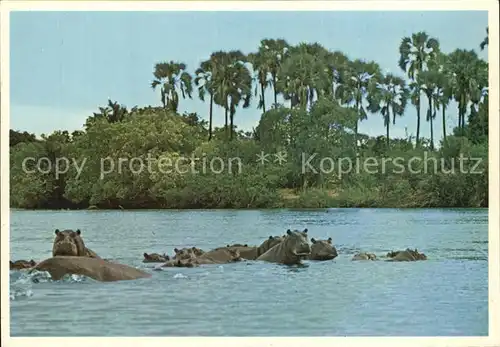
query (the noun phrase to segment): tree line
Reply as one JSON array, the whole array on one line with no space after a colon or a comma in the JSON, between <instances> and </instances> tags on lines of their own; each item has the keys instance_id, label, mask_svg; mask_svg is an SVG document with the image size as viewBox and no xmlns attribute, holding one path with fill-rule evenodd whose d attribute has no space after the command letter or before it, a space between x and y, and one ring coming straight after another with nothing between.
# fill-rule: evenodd
<instances>
[{"instance_id":1,"label":"tree line","mask_svg":"<svg viewBox=\"0 0 500 347\"><path fill-rule=\"evenodd\" d=\"M111 100L86 120L85 130L72 132L57 131L38 140L34 135L11 130L11 204L16 207L39 208L84 208L90 205L106 208L237 208L361 206L412 207L437 206L487 206L488 108L488 63L480 58L474 50L457 49L447 54L441 51L439 41L425 32L418 32L401 40L397 57L403 78L395 73L383 73L375 61L350 58L339 50L331 52L318 43L289 44L283 39L263 39L256 51L245 55L239 50L214 52L190 74L185 63L172 61L155 63L151 88L160 91L160 107L127 107ZM101 178L101 158L179 158L188 156L208 159L239 157L244 168L241 172L205 172L167 173L138 171L129 166ZM377 173L351 172L339 166L326 172L304 171L302 153L318 154L310 163L319 167L321 158L362 160L371 157L379 158L396 157L406 158L426 156L435 166L432 172L394 173L394 164ZM409 107L416 107L416 138L390 139L390 128ZM252 132L237 131L237 110L252 105L262 110L260 122ZM182 99L196 97L207 102L208 122L195 113L177 113ZM358 131L359 123L369 116L380 116L386 130L384 136L370 137ZM81 172L71 165L64 174L56 174L53 163L61 156L86 160L85 169ZM28 155L34 158L48 157L42 169L28 174L21 164ZM267 153L284 153L287 159L285 163L258 163L255 158L263 151ZM471 160L458 172L454 166L457 158L484 158L480 166L482 173L474 174ZM224 108L225 122L222 128L213 127L214 104ZM435 146L434 125L440 117L443 127L443 138L437 151ZM457 125L450 134L446 134L446 117L449 112L456 115ZM430 130L430 140L419 136L424 115ZM191 168L201 168L201 162L184 162ZM488 44L487 36L478 46L482 51ZM265 99L267 89L272 90L272 100ZM459 105L455 110L449 108L452 99Z\"/></svg>"}]
</instances>

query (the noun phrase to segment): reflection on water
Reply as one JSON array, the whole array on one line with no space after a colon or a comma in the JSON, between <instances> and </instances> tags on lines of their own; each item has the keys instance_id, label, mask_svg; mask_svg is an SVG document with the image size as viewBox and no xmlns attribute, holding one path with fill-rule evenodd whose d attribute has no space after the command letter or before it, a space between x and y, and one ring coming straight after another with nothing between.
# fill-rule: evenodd
<instances>
[{"instance_id":1,"label":"reflection on water","mask_svg":"<svg viewBox=\"0 0 500 347\"><path fill-rule=\"evenodd\" d=\"M488 331L488 261L487 209L403 210L399 209L325 209L321 210L212 211L11 211L11 259L30 259L41 260L50 256L54 228L80 228L87 245L101 256L144 269L152 273L152 278L103 284L81 276L66 276L62 281L52 281L45 272L10 271L11 331L12 336L208 336L290 336L459 335L486 335ZM208 249L231 243L259 244L270 235L281 235L288 229L309 229L310 236L320 240L332 237L339 254L336 259L324 262L304 261L304 265L290 266L252 261L195 268L165 268L154 272L155 264L144 264L141 257L144 252L172 253L174 247L197 247ZM398 263L384 261L387 251L416 247L427 255L428 261ZM351 261L353 254L363 251L375 253L380 261Z\"/></svg>"}]
</instances>

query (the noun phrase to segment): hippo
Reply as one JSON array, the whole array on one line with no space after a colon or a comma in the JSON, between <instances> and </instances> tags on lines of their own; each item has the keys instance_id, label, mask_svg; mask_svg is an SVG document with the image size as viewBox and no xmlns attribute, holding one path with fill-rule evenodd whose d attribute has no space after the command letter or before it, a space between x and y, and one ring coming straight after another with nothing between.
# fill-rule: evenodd
<instances>
[{"instance_id":1,"label":"hippo","mask_svg":"<svg viewBox=\"0 0 500 347\"><path fill-rule=\"evenodd\" d=\"M372 253L360 252L362 253L358 253L353 256L352 260L376 260L376 255Z\"/></svg>"},{"instance_id":2,"label":"hippo","mask_svg":"<svg viewBox=\"0 0 500 347\"><path fill-rule=\"evenodd\" d=\"M53 244L52 255L53 257L58 256L79 256L95 258L100 258L95 252L85 246L85 244L82 238L80 228L75 231L69 229L61 231L57 228L55 231L55 236Z\"/></svg>"},{"instance_id":3,"label":"hippo","mask_svg":"<svg viewBox=\"0 0 500 347\"><path fill-rule=\"evenodd\" d=\"M12 262L11 260L10 263L10 270L17 270L28 269L34 267L36 264L37 263L33 260L28 261L26 260L19 260Z\"/></svg>"},{"instance_id":4,"label":"hippo","mask_svg":"<svg viewBox=\"0 0 500 347\"><path fill-rule=\"evenodd\" d=\"M190 248L184 248L180 249L176 248L174 250L175 254L173 258L175 260L179 260L188 259L193 257L197 257L202 255L206 252L196 247L192 247Z\"/></svg>"},{"instance_id":5,"label":"hippo","mask_svg":"<svg viewBox=\"0 0 500 347\"><path fill-rule=\"evenodd\" d=\"M292 231L288 228L285 239L274 246L263 254L259 256L256 260L271 262L289 265L301 264L301 259L308 257L311 252L310 245L308 241L307 229L300 231L296 230Z\"/></svg>"},{"instance_id":6,"label":"hippo","mask_svg":"<svg viewBox=\"0 0 500 347\"><path fill-rule=\"evenodd\" d=\"M170 260L170 257L167 255L161 255L157 253L153 253L149 254L147 253L143 253L144 258L143 263L159 263L166 262Z\"/></svg>"},{"instance_id":7,"label":"hippo","mask_svg":"<svg viewBox=\"0 0 500 347\"><path fill-rule=\"evenodd\" d=\"M274 246L282 241L285 238L282 236L270 236L259 246L248 246L247 244L241 245L243 244L237 244L229 245L223 248L237 250L240 254L241 258L247 260L255 260L261 255ZM222 249L218 248L216 249Z\"/></svg>"},{"instance_id":8,"label":"hippo","mask_svg":"<svg viewBox=\"0 0 500 347\"><path fill-rule=\"evenodd\" d=\"M107 282L113 281L128 280L151 277L151 274L145 272L135 268L123 264L115 263L98 258L94 258L78 256L73 256L60 255L46 259L39 263L29 271L39 270L49 272L53 280L58 280L67 274L72 274L83 275L94 279L98 281Z\"/></svg>"},{"instance_id":9,"label":"hippo","mask_svg":"<svg viewBox=\"0 0 500 347\"><path fill-rule=\"evenodd\" d=\"M388 261L410 261L427 260L427 256L423 253L419 253L417 249L413 250L412 250L408 248L406 250L402 251L392 251L388 253L387 252L387 257L392 258L387 260Z\"/></svg>"},{"instance_id":10,"label":"hippo","mask_svg":"<svg viewBox=\"0 0 500 347\"><path fill-rule=\"evenodd\" d=\"M176 259L178 260L171 259L166 262L159 267L186 267L190 268L199 266L199 264L195 262L194 261L195 258L190 258L186 259Z\"/></svg>"},{"instance_id":11,"label":"hippo","mask_svg":"<svg viewBox=\"0 0 500 347\"><path fill-rule=\"evenodd\" d=\"M203 264L221 264L239 261L242 260L238 250L222 247L224 248L218 248L207 252L203 252L200 256L196 256L197 253L191 249L187 249L187 252L182 253L182 257L172 259L164 263L161 267L196 267ZM181 252L181 250L177 250L179 255Z\"/></svg>"},{"instance_id":12,"label":"hippo","mask_svg":"<svg viewBox=\"0 0 500 347\"><path fill-rule=\"evenodd\" d=\"M337 257L338 255L336 248L332 244L332 239L331 237L326 240L317 240L311 237L311 252L307 259L320 261L331 260Z\"/></svg>"},{"instance_id":13,"label":"hippo","mask_svg":"<svg viewBox=\"0 0 500 347\"><path fill-rule=\"evenodd\" d=\"M222 248L207 252L195 258L196 262L197 260L199 264L209 264L211 263L216 264L220 264L241 261L241 256L239 251L234 249Z\"/></svg>"}]
</instances>

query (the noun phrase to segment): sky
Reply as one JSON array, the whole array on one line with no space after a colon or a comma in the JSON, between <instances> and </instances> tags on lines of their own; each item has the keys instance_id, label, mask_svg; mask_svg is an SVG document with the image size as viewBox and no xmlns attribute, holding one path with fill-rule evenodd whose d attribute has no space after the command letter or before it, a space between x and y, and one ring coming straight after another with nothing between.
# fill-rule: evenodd
<instances>
[{"instance_id":1,"label":"sky","mask_svg":"<svg viewBox=\"0 0 500 347\"><path fill-rule=\"evenodd\" d=\"M385 73L389 72L405 77L404 72L398 67L399 47L402 38L418 31L426 31L430 36L438 39L442 50L447 54L458 48L475 50L481 58L487 60L487 52L479 50L479 44L485 36L488 23L488 11L398 12L345 11L339 12L84 12L11 12L10 23L10 128L16 130L47 134L57 130L81 130L87 117L107 103L108 98L130 108L134 106L161 105L159 93L151 89L155 63L172 60L185 63L189 72L193 73L202 61L208 59L213 51L239 49L245 54L256 51L263 38L283 38L291 44L318 42L330 51L341 50L351 59L375 60ZM405 126L409 134L416 134L416 109L409 104L403 117L397 119L395 125L391 125L391 137L405 137ZM248 109L237 109L235 123L239 128L250 130L257 125L261 114L257 97ZM197 94L193 92L193 99L180 100L179 112L195 112L208 121L209 104L197 99ZM361 121L359 131L371 135L386 135L381 114L369 114L368 120ZM457 124L457 103L451 103L447 118L447 133ZM224 110L217 106L214 110L214 125L224 125ZM425 120L426 103L424 103L421 136L430 137L430 126ZM440 115L433 124L436 141L442 138L442 124ZM265 95L267 100L273 99L270 88Z\"/></svg>"}]
</instances>

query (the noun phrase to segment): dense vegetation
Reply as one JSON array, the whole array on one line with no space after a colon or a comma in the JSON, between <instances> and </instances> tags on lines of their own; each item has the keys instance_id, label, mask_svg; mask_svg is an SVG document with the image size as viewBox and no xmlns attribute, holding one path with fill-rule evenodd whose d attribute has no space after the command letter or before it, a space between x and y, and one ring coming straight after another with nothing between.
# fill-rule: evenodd
<instances>
[{"instance_id":1,"label":"dense vegetation","mask_svg":"<svg viewBox=\"0 0 500 347\"><path fill-rule=\"evenodd\" d=\"M102 208L255 208L288 207L478 207L488 205L488 63L479 58L474 50L457 49L447 54L440 50L439 41L422 31L402 39L398 57L402 77L394 73L383 74L377 62L349 58L340 51L330 52L317 43L292 46L282 39L264 39L256 51L247 55L239 51L215 52L191 74L184 63L171 61L155 64L151 88L160 89L161 107L135 107L131 109L112 101L88 118L83 131L60 131L38 138L31 134L10 130L11 206L26 208L85 208L92 205ZM390 128L411 106L417 109L416 138L391 139ZM237 130L238 109L252 106L262 110L261 123L250 133ZM178 114L178 108L183 99L197 97L207 102L208 122L193 113ZM368 117L380 117L386 128L385 134L374 138L358 132L358 125ZM225 126L217 129L212 124L214 104L224 108ZM436 147L433 129L435 122L443 122L443 138ZM446 117L450 112L456 116L457 125L451 134L446 133ZM368 167L349 170L348 159L362 164L369 157ZM33 161L22 163L28 157L45 158L37 171ZM421 138L420 129L425 124L430 127L430 139ZM263 97L268 87L274 92L271 101ZM458 109L448 108L451 99L458 103ZM396 162L411 166L412 171L402 169ZM258 161L261 152L269 154L265 161ZM483 50L488 43L486 37L479 46ZM132 158L141 158L147 166L140 171L140 159ZM480 158L475 160L459 162L459 158ZM72 160L67 168L61 158Z\"/></svg>"}]
</instances>

